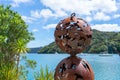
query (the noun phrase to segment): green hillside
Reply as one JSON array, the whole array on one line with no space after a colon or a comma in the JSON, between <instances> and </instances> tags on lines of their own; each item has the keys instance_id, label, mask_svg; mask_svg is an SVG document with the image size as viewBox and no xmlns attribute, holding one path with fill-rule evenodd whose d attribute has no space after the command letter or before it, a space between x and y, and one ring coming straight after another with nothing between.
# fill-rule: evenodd
<instances>
[{"instance_id":1,"label":"green hillside","mask_svg":"<svg viewBox=\"0 0 120 80\"><path fill-rule=\"evenodd\" d=\"M29 53L36 53L43 47L38 47L34 48L29 48L28 54Z\"/></svg>"},{"instance_id":2,"label":"green hillside","mask_svg":"<svg viewBox=\"0 0 120 80\"><path fill-rule=\"evenodd\" d=\"M83 52L90 53L99 53L107 51L110 53L119 53L120 51L120 32L103 32L95 30L93 30L92 39L91 45ZM58 46L57 46L55 42L52 42L52 43L42 48L37 52L42 53L52 53L59 52L57 53L62 53L64 52L60 50Z\"/></svg>"}]
</instances>

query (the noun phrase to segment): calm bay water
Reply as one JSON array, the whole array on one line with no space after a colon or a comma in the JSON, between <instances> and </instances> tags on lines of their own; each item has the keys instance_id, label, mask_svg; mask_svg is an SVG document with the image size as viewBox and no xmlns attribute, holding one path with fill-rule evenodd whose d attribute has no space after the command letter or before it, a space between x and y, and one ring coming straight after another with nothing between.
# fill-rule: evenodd
<instances>
[{"instance_id":1,"label":"calm bay water","mask_svg":"<svg viewBox=\"0 0 120 80\"><path fill-rule=\"evenodd\" d=\"M95 80L120 80L120 56L119 56L116 54L115 54L112 56L100 56L96 54L88 54L86 55L77 55L80 57L85 59L89 62L92 67L94 71L95 76ZM39 71L40 69L41 64L43 66L41 67L46 67L46 65L50 68L48 69L54 71L58 63L63 59L69 56L68 54L28 54L27 57L28 58L32 60L35 60L37 62L37 66L35 70L28 70L30 71L28 77L29 80L34 80L33 78L33 74L35 71Z\"/></svg>"}]
</instances>

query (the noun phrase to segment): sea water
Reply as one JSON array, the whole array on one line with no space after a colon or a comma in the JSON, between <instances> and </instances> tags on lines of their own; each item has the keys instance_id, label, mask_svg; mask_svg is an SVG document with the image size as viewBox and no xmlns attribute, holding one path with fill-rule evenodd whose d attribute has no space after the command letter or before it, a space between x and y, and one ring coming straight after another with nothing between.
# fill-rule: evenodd
<instances>
[{"instance_id":1,"label":"sea water","mask_svg":"<svg viewBox=\"0 0 120 80\"><path fill-rule=\"evenodd\" d=\"M78 56L85 59L86 60L87 60L92 67L94 72L95 78L95 80L120 80L120 56L116 54L114 54L111 56L100 56L97 54L87 54L79 55L78 53L77 57ZM37 62L37 66L34 70L32 69L27 69L29 70L28 79L29 80L34 80L34 73L37 71L39 71L41 66L44 68L47 66L45 65L47 65L50 71L54 71L58 63L63 59L69 56L68 54L36 54L32 53L34 54L27 54L27 58L33 60L35 60Z\"/></svg>"}]
</instances>

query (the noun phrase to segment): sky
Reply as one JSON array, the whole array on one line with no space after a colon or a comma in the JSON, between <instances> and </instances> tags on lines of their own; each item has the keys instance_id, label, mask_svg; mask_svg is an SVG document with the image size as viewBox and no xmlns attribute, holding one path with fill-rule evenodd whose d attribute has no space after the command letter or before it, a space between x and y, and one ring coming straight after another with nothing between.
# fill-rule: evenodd
<instances>
[{"instance_id":1,"label":"sky","mask_svg":"<svg viewBox=\"0 0 120 80\"><path fill-rule=\"evenodd\" d=\"M52 42L54 41L54 34L55 28L58 23L65 18L69 17L71 14L71 13L75 12L76 13L76 17L78 17L82 18L88 22L88 24L90 24L92 29L96 29L100 31L109 32L120 32L120 0L0 0L0 4L6 5L10 5L12 6L11 9L19 13L23 19L29 27L28 28L29 32L32 32L34 37L36 39L28 43L27 47L31 48L36 47L41 47L47 45Z\"/></svg>"}]
</instances>

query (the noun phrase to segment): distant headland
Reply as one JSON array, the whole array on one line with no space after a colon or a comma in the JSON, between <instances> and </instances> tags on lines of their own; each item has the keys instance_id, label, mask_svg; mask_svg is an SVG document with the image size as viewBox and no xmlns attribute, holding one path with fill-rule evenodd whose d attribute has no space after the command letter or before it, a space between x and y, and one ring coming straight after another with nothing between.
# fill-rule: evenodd
<instances>
[{"instance_id":1,"label":"distant headland","mask_svg":"<svg viewBox=\"0 0 120 80\"><path fill-rule=\"evenodd\" d=\"M107 51L107 52L111 54L112 53L119 53L120 51L120 32L102 32L97 30L93 30L92 40L91 45L83 52L88 53L102 53ZM50 53L48 54L52 53L56 53L55 52L59 53L63 53L65 52L61 51L61 49L57 46L55 42L54 42L50 43L50 44L43 47L34 48L30 48L29 54L30 53L40 53L38 54L43 53Z\"/></svg>"}]
</instances>

